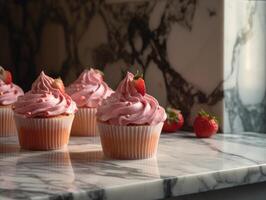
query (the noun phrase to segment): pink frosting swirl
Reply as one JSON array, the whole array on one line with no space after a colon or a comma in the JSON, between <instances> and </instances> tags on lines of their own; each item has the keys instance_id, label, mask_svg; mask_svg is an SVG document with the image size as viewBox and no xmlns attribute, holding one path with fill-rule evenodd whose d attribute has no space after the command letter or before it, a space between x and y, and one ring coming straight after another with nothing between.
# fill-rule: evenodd
<instances>
[{"instance_id":1,"label":"pink frosting swirl","mask_svg":"<svg viewBox=\"0 0 266 200\"><path fill-rule=\"evenodd\" d=\"M77 109L75 102L64 92L52 86L54 79L44 74L44 72L42 72L32 85L32 89L23 96L19 97L17 102L14 105L14 113L21 114L27 117L52 117L62 115L66 115L75 113Z\"/></svg>"},{"instance_id":2,"label":"pink frosting swirl","mask_svg":"<svg viewBox=\"0 0 266 200\"><path fill-rule=\"evenodd\" d=\"M4 105L4 106L13 104L14 103L17 101L18 97L24 94L23 90L18 86L12 83L11 84L7 84L3 81L0 78L0 105Z\"/></svg>"},{"instance_id":3,"label":"pink frosting swirl","mask_svg":"<svg viewBox=\"0 0 266 200\"><path fill-rule=\"evenodd\" d=\"M109 88L107 84L103 81L103 77L101 73L97 70L92 69L88 70L85 70L80 74L79 78L66 89L67 92L76 103L78 107L96 108L101 104L102 100L109 96L113 93L113 90Z\"/></svg>"},{"instance_id":4,"label":"pink frosting swirl","mask_svg":"<svg viewBox=\"0 0 266 200\"><path fill-rule=\"evenodd\" d=\"M136 90L132 83L134 76L132 73L128 72L126 77L122 81L115 92L115 93L103 101L101 106L99 106L97 113L97 117L99 121L106 122L110 124L117 125L155 125L166 120L166 114L164 108L161 107L158 102L155 98L147 94L143 96Z\"/></svg>"}]
</instances>

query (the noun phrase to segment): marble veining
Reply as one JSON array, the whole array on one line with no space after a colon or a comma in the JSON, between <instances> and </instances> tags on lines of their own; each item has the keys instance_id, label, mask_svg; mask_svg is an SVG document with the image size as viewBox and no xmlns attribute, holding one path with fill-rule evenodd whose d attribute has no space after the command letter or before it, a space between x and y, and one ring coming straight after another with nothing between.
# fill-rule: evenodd
<instances>
[{"instance_id":1,"label":"marble veining","mask_svg":"<svg viewBox=\"0 0 266 200\"><path fill-rule=\"evenodd\" d=\"M83 1L52 1L44 0L40 2L24 1L4 2L0 3L0 29L3 34L3 48L7 50L0 53L0 64L13 67L15 80L27 90L41 69L45 69L51 76L61 76L67 84L75 79L83 69L89 66L96 66L105 72L106 80L114 90L127 70L134 72L138 69L144 72L148 92L157 98L162 106L171 105L182 110L185 119L185 129L191 129L191 122L201 106L211 110L218 115L222 115L222 110L219 104L223 99L222 80L222 59L219 55L222 44L222 1L204 0L158 0L118 1L121 3L114 3L105 0Z\"/></svg>"},{"instance_id":2,"label":"marble veining","mask_svg":"<svg viewBox=\"0 0 266 200\"><path fill-rule=\"evenodd\" d=\"M238 130L259 132L264 133L266 129L265 123L266 119L266 62L265 55L266 47L265 34L264 34L266 26L266 1L247 1L237 0L235 1L225 0L225 43L224 72L225 70L224 79L225 80L224 87L224 131L229 132Z\"/></svg>"},{"instance_id":3,"label":"marble veining","mask_svg":"<svg viewBox=\"0 0 266 200\"><path fill-rule=\"evenodd\" d=\"M54 199L123 199L126 195L127 199L157 199L201 192L266 181L266 135L254 133L219 134L210 139L196 139L192 133L185 132L161 136L157 158L129 161L121 160L110 160L104 157L102 153L99 138L84 138L72 137L69 146L62 150L46 152L33 152L20 150L16 137L6 138L1 138L0 143L0 199Z\"/></svg>"},{"instance_id":4,"label":"marble veining","mask_svg":"<svg viewBox=\"0 0 266 200\"><path fill-rule=\"evenodd\" d=\"M16 0L12 1L0 1L0 64L9 68L14 74L14 79L17 84L28 90L38 74L43 68L49 75L56 77L60 75L66 84L72 83L85 67L95 66L104 71L106 81L114 90L127 71L143 71L148 93L156 97L162 106L171 105L182 110L185 118L184 130L191 130L195 115L202 107L219 118L221 132L228 132L248 131L265 133L266 127L266 60L265 53L266 1L236 0L128 0L58 1L44 0L40 1Z\"/></svg>"}]
</instances>

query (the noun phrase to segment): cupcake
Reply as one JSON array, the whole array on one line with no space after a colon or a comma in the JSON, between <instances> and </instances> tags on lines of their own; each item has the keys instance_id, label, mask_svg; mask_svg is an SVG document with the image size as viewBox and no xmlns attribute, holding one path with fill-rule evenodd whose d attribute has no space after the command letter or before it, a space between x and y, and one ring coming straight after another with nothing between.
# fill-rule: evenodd
<instances>
[{"instance_id":1,"label":"cupcake","mask_svg":"<svg viewBox=\"0 0 266 200\"><path fill-rule=\"evenodd\" d=\"M13 83L12 82L12 76L10 72L0 67L0 137L2 137L16 135L16 128L15 123L13 117L12 105L16 102L18 97L24 94L22 89L18 86Z\"/></svg>"},{"instance_id":2,"label":"cupcake","mask_svg":"<svg viewBox=\"0 0 266 200\"><path fill-rule=\"evenodd\" d=\"M122 81L115 92L109 97L102 102L101 106L98 107L97 117L98 125L103 151L106 157L118 159L141 159L153 157L157 151L158 143L163 124L166 118L165 110L161 107L156 99L145 92L145 84L143 79L138 75L134 76L133 74L128 72L126 76Z\"/></svg>"},{"instance_id":3,"label":"cupcake","mask_svg":"<svg viewBox=\"0 0 266 200\"><path fill-rule=\"evenodd\" d=\"M76 103L78 107L78 111L75 115L71 133L72 136L94 136L98 135L96 123L96 115L97 107L101 104L102 100L109 96L113 92L104 81L102 72L94 69L84 70L80 75L77 80L72 83L66 90L66 91Z\"/></svg>"},{"instance_id":4,"label":"cupcake","mask_svg":"<svg viewBox=\"0 0 266 200\"><path fill-rule=\"evenodd\" d=\"M59 79L53 79L42 72L32 85L31 90L24 95L18 98L18 101L14 105L14 116L18 132L19 141L21 148L31 150L49 150L61 148L68 144L72 122L74 118L74 114L77 109L75 102L65 92L63 82Z\"/></svg>"}]
</instances>

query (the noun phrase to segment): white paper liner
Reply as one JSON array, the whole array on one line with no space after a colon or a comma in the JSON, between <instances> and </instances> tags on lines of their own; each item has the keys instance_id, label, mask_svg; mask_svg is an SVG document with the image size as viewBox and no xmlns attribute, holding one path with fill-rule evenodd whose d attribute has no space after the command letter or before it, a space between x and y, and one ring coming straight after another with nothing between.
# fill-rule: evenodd
<instances>
[{"instance_id":1,"label":"white paper liner","mask_svg":"<svg viewBox=\"0 0 266 200\"><path fill-rule=\"evenodd\" d=\"M71 132L71 136L97 136L98 134L98 129L96 123L96 115L97 109L95 108L79 108L77 112L75 113L75 117L73 123Z\"/></svg>"},{"instance_id":2,"label":"white paper liner","mask_svg":"<svg viewBox=\"0 0 266 200\"><path fill-rule=\"evenodd\" d=\"M6 107L0 107L0 137L4 137L17 135L17 132L15 122L13 116L13 111L10 105Z\"/></svg>"},{"instance_id":3,"label":"white paper liner","mask_svg":"<svg viewBox=\"0 0 266 200\"><path fill-rule=\"evenodd\" d=\"M70 133L71 128L74 117L74 115L54 117L52 118L26 118L23 116L15 114L14 116L18 132L20 146L24 149L35 150L49 150L62 148L68 144Z\"/></svg>"},{"instance_id":4,"label":"white paper liner","mask_svg":"<svg viewBox=\"0 0 266 200\"><path fill-rule=\"evenodd\" d=\"M102 145L103 151L106 157L118 159L139 159L150 158L156 155L157 151L160 134L162 129L163 123L158 124L153 126L122 126L110 125L103 123L98 122L98 126Z\"/></svg>"}]
</instances>

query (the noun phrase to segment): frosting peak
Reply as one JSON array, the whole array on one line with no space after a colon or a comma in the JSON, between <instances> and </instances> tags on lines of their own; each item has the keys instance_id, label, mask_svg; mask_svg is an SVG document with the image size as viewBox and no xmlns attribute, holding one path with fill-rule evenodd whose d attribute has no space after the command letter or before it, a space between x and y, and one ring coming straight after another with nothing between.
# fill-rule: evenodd
<instances>
[{"instance_id":1,"label":"frosting peak","mask_svg":"<svg viewBox=\"0 0 266 200\"><path fill-rule=\"evenodd\" d=\"M114 94L113 94L105 100L103 100L102 105L98 109L97 116L100 121L105 122L116 125L154 125L164 121L166 119L166 115L165 111L159 104L157 100L153 97L147 94L143 96L137 91L132 83L134 76L132 73L128 72L126 76L119 85L117 89Z\"/></svg>"},{"instance_id":2,"label":"frosting peak","mask_svg":"<svg viewBox=\"0 0 266 200\"><path fill-rule=\"evenodd\" d=\"M78 107L96 108L97 107L101 104L102 100L109 96L113 92L104 81L102 75L100 71L93 69L89 69L91 70L84 70L80 75L77 80L70 85L66 90L73 100L77 103Z\"/></svg>"},{"instance_id":3,"label":"frosting peak","mask_svg":"<svg viewBox=\"0 0 266 200\"><path fill-rule=\"evenodd\" d=\"M38 77L33 83L31 88L31 92L34 93L34 92L38 93L42 92L45 93L49 93L51 91L56 91L56 88L52 87L52 85L54 81L54 79L48 76L42 71Z\"/></svg>"},{"instance_id":4,"label":"frosting peak","mask_svg":"<svg viewBox=\"0 0 266 200\"><path fill-rule=\"evenodd\" d=\"M0 78L0 105L5 105L3 106L10 105L16 102L18 97L24 94L23 90L18 86L12 83L8 84L7 84L2 80Z\"/></svg>"},{"instance_id":5,"label":"frosting peak","mask_svg":"<svg viewBox=\"0 0 266 200\"><path fill-rule=\"evenodd\" d=\"M39 76L34 82L30 91L23 96L19 97L17 102L13 105L15 106L14 111L19 114L25 115L27 117L51 117L60 115L73 114L77 110L75 102L64 92L57 88L53 87L54 79L44 74L42 71Z\"/></svg>"}]
</instances>

